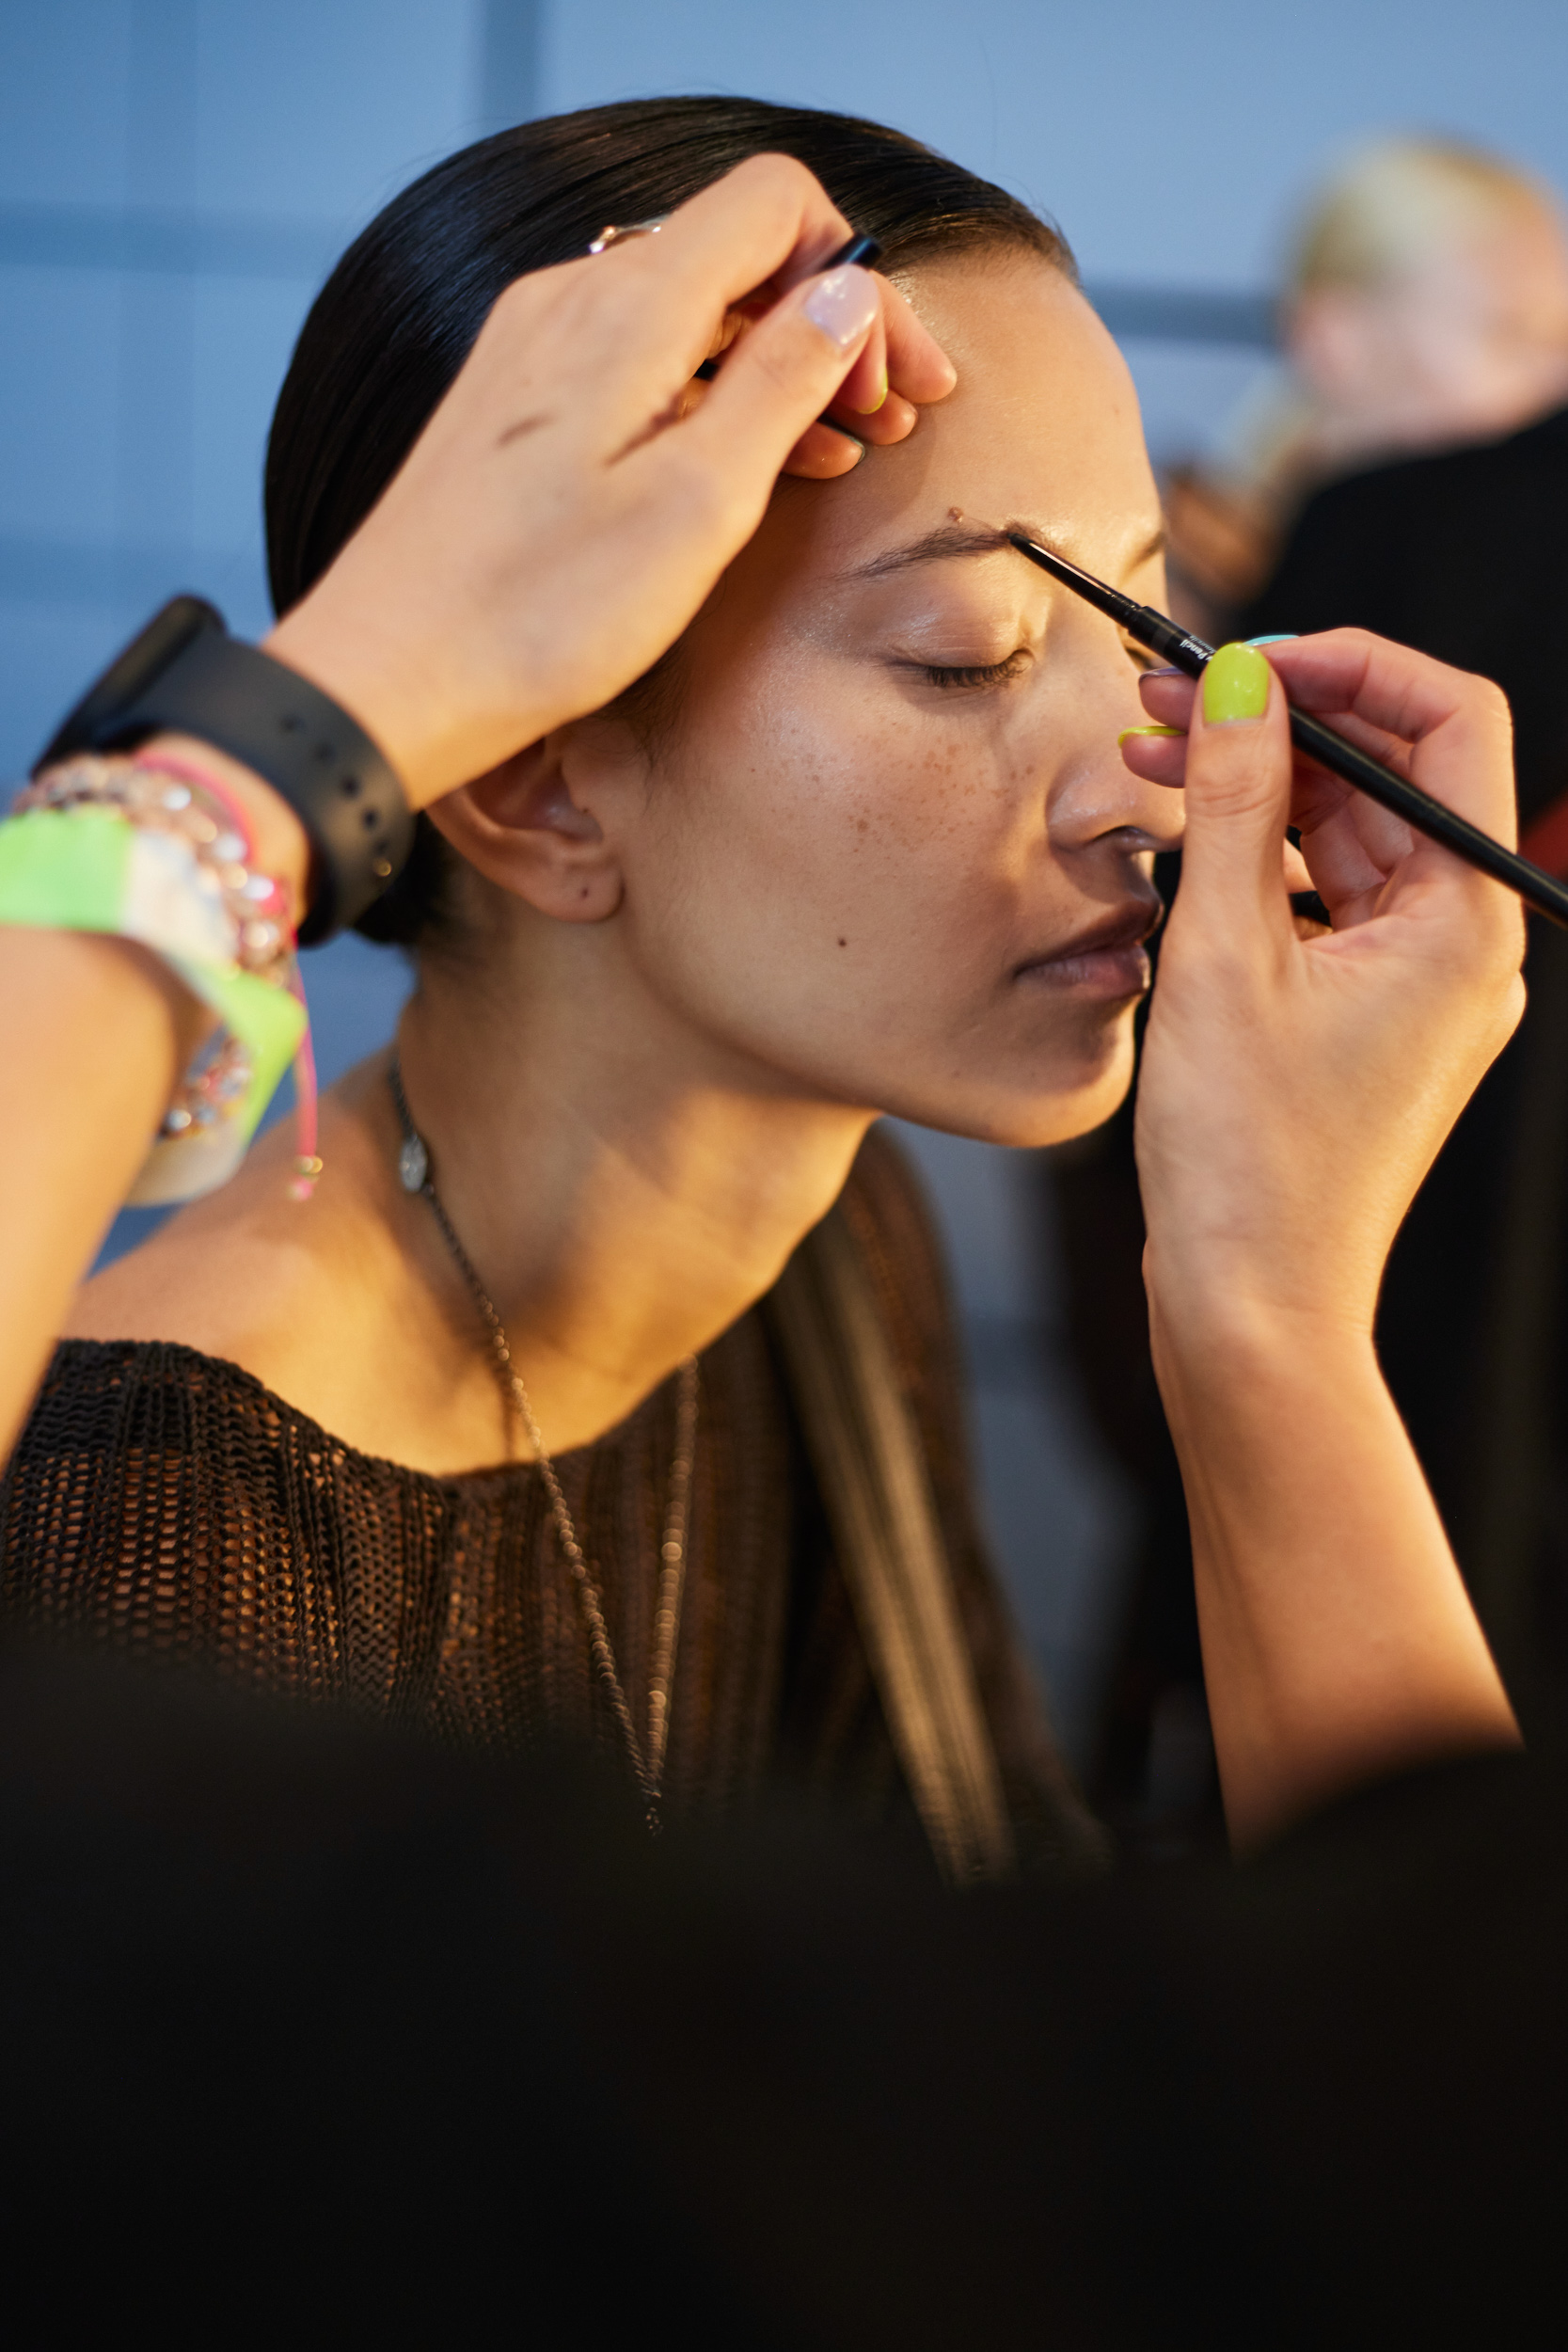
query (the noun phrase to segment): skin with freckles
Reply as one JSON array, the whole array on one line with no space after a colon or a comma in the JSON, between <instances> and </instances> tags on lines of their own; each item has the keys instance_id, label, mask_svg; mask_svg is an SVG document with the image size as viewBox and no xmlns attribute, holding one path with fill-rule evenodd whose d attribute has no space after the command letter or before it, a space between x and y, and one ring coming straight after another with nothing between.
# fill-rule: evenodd
<instances>
[{"instance_id":1,"label":"skin with freckles","mask_svg":"<svg viewBox=\"0 0 1568 2352\"><path fill-rule=\"evenodd\" d=\"M403 477L278 637L325 683L381 684L426 747L422 798L457 852L456 929L426 951L398 1041L409 1099L450 1214L502 1318L552 1449L595 1438L759 1298L834 1198L878 1110L1020 1145L1065 1138L1101 1120L1125 1090L1153 900L1150 857L1184 825L1184 883L1164 941L1138 1098L1153 1356L1188 1494L1208 1689L1231 1832L1245 1843L1366 1773L1516 1737L1507 1701L1377 1364L1371 1320L1387 1246L1435 1149L1519 1013L1517 901L1332 782L1292 771L1285 691L1493 832L1512 803L1508 708L1495 688L1352 630L1272 647L1262 709L1209 712L1185 681L1149 679L1110 623L1002 544L997 526L1020 525L1141 599L1163 604L1155 499L1126 370L1085 301L1042 262L975 254L911 274L908 291L958 369L907 380L920 415L833 479L786 479L724 573L657 671L610 709L591 709L638 667L644 613L581 563L595 630L555 609L581 548L514 613L489 591L520 562L495 515L495 347L481 343ZM71 1327L87 1337L177 1340L238 1362L351 1445L439 1473L499 1459L512 1443L473 1308L425 1203L402 1193L384 1057L334 1089L322 1127L326 1174L305 1207L287 1199L288 1136L85 1291ZM446 561L436 665L463 692L398 694L425 644L402 592ZM744 343L681 428L721 472ZM515 670L507 649L545 633L601 681L579 701L545 702L559 664ZM1293 930L1280 854L1292 822L1333 929ZM453 745L522 741L539 739L453 791ZM360 660L390 614L403 659ZM690 501L655 506L678 552ZM1145 716L1186 734L1117 738Z\"/></svg>"},{"instance_id":2,"label":"skin with freckles","mask_svg":"<svg viewBox=\"0 0 1568 2352\"><path fill-rule=\"evenodd\" d=\"M958 368L958 390L836 483L789 480L673 653L650 702L567 724L431 812L463 859L459 944L427 957L399 1040L409 1097L456 1225L501 1313L552 1448L592 1440L756 1299L836 1195L871 1118L882 1110L1001 1142L1038 1145L1087 1130L1112 1110L1130 1080L1132 1016L1148 980L1142 943L1158 916L1150 861L1180 832L1180 799L1124 766L1116 738L1140 719L1138 657L1105 620L990 540L990 522L1018 519L1143 599L1161 600L1158 502L1125 365L1083 296L1037 260L999 253L932 264L900 282ZM305 1210L283 1199L283 1137L257 1152L239 1179L87 1287L71 1328L87 1336L178 1339L237 1361L355 1446L441 1472L500 1457L511 1441L467 1301L423 1205L396 1187L394 1126L379 1061L333 1090L323 1129L328 1174Z\"/></svg>"},{"instance_id":3,"label":"skin with freckles","mask_svg":"<svg viewBox=\"0 0 1568 2352\"><path fill-rule=\"evenodd\" d=\"M952 521L955 490L967 516L1029 511L1063 545L1095 556L1142 596L1159 593L1158 507L1124 364L1082 298L1056 274L1030 262L923 272L920 307L958 360L961 389L901 448L882 452L831 496L790 483L676 653L677 725L653 755L594 728L571 731L558 756L571 801L621 850L619 924L639 987L777 1078L855 1104L1007 1143L1048 1143L1099 1122L1125 1090L1133 1008L1148 981L1141 942L1159 913L1148 875L1153 848L1176 838L1180 806L1130 776L1116 749L1118 728L1136 721L1140 664L1108 623L1020 564L986 525ZM455 796L440 821L468 856L504 880L506 846L475 837L470 796Z\"/></svg>"}]
</instances>

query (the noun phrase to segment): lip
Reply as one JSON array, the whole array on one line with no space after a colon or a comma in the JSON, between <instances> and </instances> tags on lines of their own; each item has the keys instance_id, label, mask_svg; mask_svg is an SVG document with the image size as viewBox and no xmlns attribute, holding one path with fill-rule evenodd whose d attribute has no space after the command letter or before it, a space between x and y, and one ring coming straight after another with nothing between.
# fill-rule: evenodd
<instances>
[{"instance_id":1,"label":"lip","mask_svg":"<svg viewBox=\"0 0 1568 2352\"><path fill-rule=\"evenodd\" d=\"M1029 960L1015 968L1015 977L1046 984L1057 990L1108 1001L1143 995L1149 986L1150 965L1145 943L1156 929L1164 912L1163 901L1139 898L1088 927L1047 956Z\"/></svg>"}]
</instances>

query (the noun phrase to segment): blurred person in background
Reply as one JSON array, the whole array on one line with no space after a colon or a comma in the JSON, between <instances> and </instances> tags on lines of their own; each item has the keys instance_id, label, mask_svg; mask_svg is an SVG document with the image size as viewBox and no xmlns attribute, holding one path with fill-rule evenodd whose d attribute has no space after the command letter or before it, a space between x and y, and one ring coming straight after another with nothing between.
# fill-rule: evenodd
<instances>
[{"instance_id":1,"label":"blurred person in background","mask_svg":"<svg viewBox=\"0 0 1568 2352\"><path fill-rule=\"evenodd\" d=\"M1568 939L1544 918L1532 917L1527 964L1528 1004L1524 1023L1466 1110L1419 1193L1389 1261L1377 1327L1382 1363L1437 1497L1495 1648L1527 1709L1556 1721L1568 1692L1568 1275L1563 1245L1568 1196ZM1367 467L1320 489L1302 510L1273 575L1239 623L1248 632L1313 631L1333 623L1379 629L1502 686L1513 712L1519 829L1524 851L1559 876L1568 874L1568 585L1561 556L1568 512L1568 393L1560 380L1554 407L1440 450Z\"/></svg>"},{"instance_id":2,"label":"blurred person in background","mask_svg":"<svg viewBox=\"0 0 1568 2352\"><path fill-rule=\"evenodd\" d=\"M1568 707L1560 690L1568 635L1560 551L1568 490L1568 237L1551 193L1503 161L1449 141L1398 139L1371 147L1330 183L1299 230L1282 316L1289 367L1246 405L1212 468L1180 471L1166 487L1173 609L1212 637L1366 627L1502 684L1513 713L1521 825L1528 852L1568 872ZM1560 1207L1568 1183L1568 961L1547 925L1532 923L1531 1010L1426 1180L1391 1258L1377 1325L1382 1361L1510 1677L1551 1708L1568 1608L1568 1376L1561 1359ZM1143 1506L1126 1629L1108 1686L1095 1793L1163 1846L1216 1819L1182 1490L1148 1356L1140 1264L1143 1229L1128 1105L1106 1129L1054 1156L1043 1178L1062 1237L1069 1343L1088 1406Z\"/></svg>"},{"instance_id":3,"label":"blurred person in background","mask_svg":"<svg viewBox=\"0 0 1568 2352\"><path fill-rule=\"evenodd\" d=\"M1330 180L1297 230L1279 314L1285 360L1243 405L1212 460L1176 469L1165 486L1173 596L1183 618L1217 643L1263 585L1305 501L1325 483L1395 456L1506 435L1568 400L1568 235L1555 197L1532 178L1499 159L1450 140L1401 138L1370 146Z\"/></svg>"}]
</instances>

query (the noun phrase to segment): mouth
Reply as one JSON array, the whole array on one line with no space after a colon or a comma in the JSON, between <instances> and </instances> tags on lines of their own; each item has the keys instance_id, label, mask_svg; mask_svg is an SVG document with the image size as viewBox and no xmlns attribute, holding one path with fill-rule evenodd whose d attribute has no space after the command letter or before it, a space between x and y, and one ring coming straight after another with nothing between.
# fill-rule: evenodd
<instances>
[{"instance_id":1,"label":"mouth","mask_svg":"<svg viewBox=\"0 0 1568 2352\"><path fill-rule=\"evenodd\" d=\"M1016 968L1014 977L1084 999L1111 1003L1135 999L1147 993L1152 975L1146 944L1164 913L1163 901L1139 898L1079 933L1046 957L1029 960Z\"/></svg>"}]
</instances>

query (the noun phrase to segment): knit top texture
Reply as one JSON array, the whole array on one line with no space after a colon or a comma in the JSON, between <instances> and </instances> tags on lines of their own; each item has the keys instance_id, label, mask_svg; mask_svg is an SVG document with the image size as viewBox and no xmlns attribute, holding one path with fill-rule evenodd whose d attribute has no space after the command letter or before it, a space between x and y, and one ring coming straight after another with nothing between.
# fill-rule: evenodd
<instances>
[{"instance_id":1,"label":"knit top texture","mask_svg":"<svg viewBox=\"0 0 1568 2352\"><path fill-rule=\"evenodd\" d=\"M188 1660L267 1691L347 1706L491 1754L585 1740L625 1765L623 1738L591 1661L581 1607L536 1465L523 1461L440 1478L355 1451L233 1364L173 1343L67 1341L58 1347L0 1490L0 1618L22 1629L96 1641L142 1657ZM776 1780L879 1821L914 1817L764 1313L753 1308L703 1353L683 1613L673 1686L665 1788L672 1807L722 1810ZM978 1532L969 1486L959 1373L942 1272L923 1200L896 1147L874 1131L843 1196L926 1452L962 1621L1022 1854L1042 1865L1092 1860L1096 1836L1065 1772ZM556 1457L562 1490L597 1581L621 1679L638 1726L645 1727L659 1550L676 1428L673 1379L595 1442Z\"/></svg>"}]
</instances>

